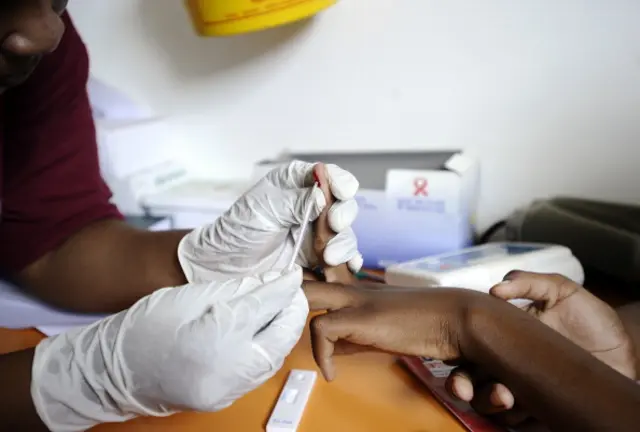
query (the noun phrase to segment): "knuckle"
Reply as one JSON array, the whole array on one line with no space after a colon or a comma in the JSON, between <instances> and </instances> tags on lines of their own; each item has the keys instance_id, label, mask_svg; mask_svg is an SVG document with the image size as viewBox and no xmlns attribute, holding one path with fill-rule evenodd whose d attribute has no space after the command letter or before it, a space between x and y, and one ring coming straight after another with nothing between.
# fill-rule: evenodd
<instances>
[{"instance_id":1,"label":"knuckle","mask_svg":"<svg viewBox=\"0 0 640 432\"><path fill-rule=\"evenodd\" d=\"M355 307L360 307L366 305L373 305L372 296L372 292L361 288L357 288L353 286L349 286L351 304Z\"/></svg>"},{"instance_id":2,"label":"knuckle","mask_svg":"<svg viewBox=\"0 0 640 432\"><path fill-rule=\"evenodd\" d=\"M528 273L521 270L520 270L515 269L510 271L505 275L503 279L506 280L511 280L511 281L523 278L523 277Z\"/></svg>"},{"instance_id":3,"label":"knuckle","mask_svg":"<svg viewBox=\"0 0 640 432\"><path fill-rule=\"evenodd\" d=\"M375 302L368 300L363 300L356 305L356 306L359 310L359 311L365 315L375 315L380 311L379 304L378 306Z\"/></svg>"},{"instance_id":4,"label":"knuckle","mask_svg":"<svg viewBox=\"0 0 640 432\"><path fill-rule=\"evenodd\" d=\"M310 321L310 329L312 333L320 334L324 333L326 326L326 315L322 315L314 317Z\"/></svg>"},{"instance_id":5,"label":"knuckle","mask_svg":"<svg viewBox=\"0 0 640 432\"><path fill-rule=\"evenodd\" d=\"M344 289L346 302L345 303L345 307L354 308L358 308L367 303L367 299L365 293L360 289L350 285L340 284L343 291Z\"/></svg>"},{"instance_id":6,"label":"knuckle","mask_svg":"<svg viewBox=\"0 0 640 432\"><path fill-rule=\"evenodd\" d=\"M558 275L557 284L558 297L561 299L565 298L576 292L580 289L580 285L568 278L562 275Z\"/></svg>"},{"instance_id":7,"label":"knuckle","mask_svg":"<svg viewBox=\"0 0 640 432\"><path fill-rule=\"evenodd\" d=\"M562 275L558 273L552 273L547 275L548 279L552 282L557 283L555 284L561 285L569 281L569 279Z\"/></svg>"},{"instance_id":8,"label":"knuckle","mask_svg":"<svg viewBox=\"0 0 640 432\"><path fill-rule=\"evenodd\" d=\"M330 284L336 289L339 290L349 298L351 298L356 294L357 290L358 289L353 286L342 282L334 282Z\"/></svg>"},{"instance_id":9,"label":"knuckle","mask_svg":"<svg viewBox=\"0 0 640 432\"><path fill-rule=\"evenodd\" d=\"M551 288L555 293L557 297L564 297L568 293L575 291L578 286L575 282L568 278L562 275L557 273L552 274L548 275L547 280L552 285Z\"/></svg>"}]
</instances>

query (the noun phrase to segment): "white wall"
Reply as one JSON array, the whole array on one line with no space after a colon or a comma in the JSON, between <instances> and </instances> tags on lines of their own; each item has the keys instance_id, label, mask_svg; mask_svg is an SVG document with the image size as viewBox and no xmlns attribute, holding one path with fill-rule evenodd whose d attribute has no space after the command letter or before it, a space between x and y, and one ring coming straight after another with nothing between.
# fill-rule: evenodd
<instances>
[{"instance_id":1,"label":"white wall","mask_svg":"<svg viewBox=\"0 0 640 432\"><path fill-rule=\"evenodd\" d=\"M91 51L94 74L167 115L178 115L190 142L186 156L201 173L223 178L248 175L252 162L287 148L299 150L465 149L480 157L483 171L480 225L485 226L535 197L567 194L630 202L640 200L640 0L420 0L344 0L312 22L236 38L208 39L196 37L180 0L75 0L71 5L72 14Z\"/></svg>"}]
</instances>

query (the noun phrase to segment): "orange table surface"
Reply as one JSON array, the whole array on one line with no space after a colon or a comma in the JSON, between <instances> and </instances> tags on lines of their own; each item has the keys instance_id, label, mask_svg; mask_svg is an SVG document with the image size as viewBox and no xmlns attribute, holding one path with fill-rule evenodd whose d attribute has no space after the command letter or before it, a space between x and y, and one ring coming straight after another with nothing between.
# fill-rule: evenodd
<instances>
[{"instance_id":1,"label":"orange table surface","mask_svg":"<svg viewBox=\"0 0 640 432\"><path fill-rule=\"evenodd\" d=\"M430 394L427 390L389 355L369 353L335 358L338 376L333 383L326 383L320 375L304 415L299 432L347 431L352 432L437 432L461 432L465 430ZM288 374L291 369L316 369L311 353L309 334L307 330L279 373L264 385L242 398L229 408L217 413L207 414L181 414L161 419L142 418L123 424L104 425L94 428L95 432L176 431L186 432L205 431L244 432L263 431L267 421ZM15 331L0 329L0 354L33 346L43 337L35 330Z\"/></svg>"}]
</instances>

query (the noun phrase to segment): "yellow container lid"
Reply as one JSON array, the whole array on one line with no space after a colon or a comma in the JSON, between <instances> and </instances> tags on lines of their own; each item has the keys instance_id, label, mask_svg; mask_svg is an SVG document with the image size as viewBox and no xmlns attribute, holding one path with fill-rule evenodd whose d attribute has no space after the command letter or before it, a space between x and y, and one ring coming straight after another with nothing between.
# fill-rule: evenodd
<instances>
[{"instance_id":1,"label":"yellow container lid","mask_svg":"<svg viewBox=\"0 0 640 432\"><path fill-rule=\"evenodd\" d=\"M257 31L283 25L308 18L335 4L338 0L185 0L198 33L204 36L229 36Z\"/></svg>"}]
</instances>

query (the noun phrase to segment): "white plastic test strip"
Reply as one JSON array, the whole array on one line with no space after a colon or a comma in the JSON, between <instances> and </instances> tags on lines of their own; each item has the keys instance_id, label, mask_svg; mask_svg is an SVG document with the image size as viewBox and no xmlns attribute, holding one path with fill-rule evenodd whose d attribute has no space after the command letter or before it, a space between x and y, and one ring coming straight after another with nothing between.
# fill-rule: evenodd
<instances>
[{"instance_id":1,"label":"white plastic test strip","mask_svg":"<svg viewBox=\"0 0 640 432\"><path fill-rule=\"evenodd\" d=\"M306 370L292 370L279 397L271 416L266 426L266 432L293 432L297 431L312 390L317 378L317 372Z\"/></svg>"}]
</instances>

